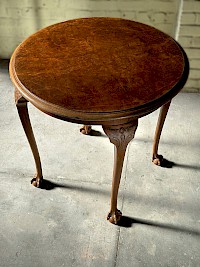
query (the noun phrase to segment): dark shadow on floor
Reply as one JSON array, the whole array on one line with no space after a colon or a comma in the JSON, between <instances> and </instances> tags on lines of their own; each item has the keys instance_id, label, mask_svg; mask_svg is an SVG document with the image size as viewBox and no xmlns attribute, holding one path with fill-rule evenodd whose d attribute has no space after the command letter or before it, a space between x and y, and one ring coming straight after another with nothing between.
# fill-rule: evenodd
<instances>
[{"instance_id":1,"label":"dark shadow on floor","mask_svg":"<svg viewBox=\"0 0 200 267\"><path fill-rule=\"evenodd\" d=\"M59 183L55 183L45 179L43 179L42 184L40 188L40 189L47 190L52 190L56 188L61 188L74 190L84 192L88 192L94 194L101 194L109 196L110 195L110 191L106 190L102 190L102 189L101 185L100 187L96 189L82 186L72 185L68 185Z\"/></svg>"},{"instance_id":2,"label":"dark shadow on floor","mask_svg":"<svg viewBox=\"0 0 200 267\"><path fill-rule=\"evenodd\" d=\"M52 190L59 187L60 188L68 188L68 186L61 184L55 183L48 180L43 179L40 189L51 190ZM32 184L32 181L31 182Z\"/></svg>"},{"instance_id":3,"label":"dark shadow on floor","mask_svg":"<svg viewBox=\"0 0 200 267\"><path fill-rule=\"evenodd\" d=\"M200 170L200 166L186 164L182 164L174 163L174 165L172 166L186 169Z\"/></svg>"},{"instance_id":4,"label":"dark shadow on floor","mask_svg":"<svg viewBox=\"0 0 200 267\"><path fill-rule=\"evenodd\" d=\"M95 136L108 137L106 135L99 131L92 129L89 135L91 136Z\"/></svg>"},{"instance_id":5,"label":"dark shadow on floor","mask_svg":"<svg viewBox=\"0 0 200 267\"><path fill-rule=\"evenodd\" d=\"M161 163L160 167L167 168L171 168L176 165L175 163L164 158L163 158L161 162Z\"/></svg>"},{"instance_id":6,"label":"dark shadow on floor","mask_svg":"<svg viewBox=\"0 0 200 267\"><path fill-rule=\"evenodd\" d=\"M161 144L162 143L163 145L167 145L174 146L172 145L179 146L188 146L193 147L193 146L195 147L199 146L199 143L195 142L192 142L192 139L191 141L188 145L188 143L183 143L183 141L175 140L162 140ZM145 143L145 144L148 143L153 144L153 139L149 137L150 138L146 137L146 138L136 136L134 139L134 142Z\"/></svg>"},{"instance_id":7,"label":"dark shadow on floor","mask_svg":"<svg viewBox=\"0 0 200 267\"><path fill-rule=\"evenodd\" d=\"M105 134L99 131L92 129L91 129L88 134L83 133L84 135L89 136L94 136L103 137L107 137ZM82 132L82 128L81 127L80 132Z\"/></svg>"},{"instance_id":8,"label":"dark shadow on floor","mask_svg":"<svg viewBox=\"0 0 200 267\"><path fill-rule=\"evenodd\" d=\"M163 223L147 220L143 219L133 218L126 216L122 216L119 222L118 221L118 226L122 227L129 228L134 226L134 224L141 224L156 227L158 227L174 231L183 232L187 234L190 234L200 236L200 231L195 230L187 228L183 226L178 226L165 223Z\"/></svg>"},{"instance_id":9,"label":"dark shadow on floor","mask_svg":"<svg viewBox=\"0 0 200 267\"><path fill-rule=\"evenodd\" d=\"M200 166L185 164L181 164L170 161L164 158L163 157L160 167L166 168L170 168L175 167L187 169L200 170Z\"/></svg>"},{"instance_id":10,"label":"dark shadow on floor","mask_svg":"<svg viewBox=\"0 0 200 267\"><path fill-rule=\"evenodd\" d=\"M0 59L0 66L1 70L7 70L8 73L9 64L10 60L8 59Z\"/></svg>"}]
</instances>

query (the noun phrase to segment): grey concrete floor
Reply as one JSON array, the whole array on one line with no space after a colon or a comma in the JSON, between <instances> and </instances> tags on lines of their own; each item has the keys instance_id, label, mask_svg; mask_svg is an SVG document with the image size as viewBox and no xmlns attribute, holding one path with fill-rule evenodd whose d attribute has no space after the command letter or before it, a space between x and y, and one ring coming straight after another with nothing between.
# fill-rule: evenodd
<instances>
[{"instance_id":1,"label":"grey concrete floor","mask_svg":"<svg viewBox=\"0 0 200 267\"><path fill-rule=\"evenodd\" d=\"M200 261L200 100L200 95L180 93L173 101L165 124L160 145L160 153L175 163L172 168L159 168L151 163L151 152L153 136L158 115L157 111L141 119L135 138L128 148L125 161L119 195L119 207L123 213L124 217L120 226L115 226L106 221L106 215L109 210L109 201L111 185L113 160L113 147L99 125L93 128L101 132L101 136L85 136L79 133L79 125L60 121L43 114L34 107L29 104L30 116L41 156L44 178L54 183L54 189L50 190L35 189L30 183L35 170L32 154L20 123L14 102L13 89L8 73L8 65L6 61L0 61L0 223L0 267L7 267L17 266L22 267L96 266L137 267L145 266L152 267L163 266L176 267L200 267Z\"/></svg>"}]
</instances>

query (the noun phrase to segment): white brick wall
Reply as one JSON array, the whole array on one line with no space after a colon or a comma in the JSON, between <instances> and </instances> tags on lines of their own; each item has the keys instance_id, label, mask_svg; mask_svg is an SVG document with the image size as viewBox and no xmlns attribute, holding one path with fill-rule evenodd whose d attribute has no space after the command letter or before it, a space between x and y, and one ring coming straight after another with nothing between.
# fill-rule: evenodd
<instances>
[{"instance_id":1,"label":"white brick wall","mask_svg":"<svg viewBox=\"0 0 200 267\"><path fill-rule=\"evenodd\" d=\"M183 6L180 31L178 40L180 43L184 48L189 58L190 62L190 73L188 81L184 88L184 91L196 92L200 92L200 1L194 0L185 0Z\"/></svg>"},{"instance_id":2,"label":"white brick wall","mask_svg":"<svg viewBox=\"0 0 200 267\"><path fill-rule=\"evenodd\" d=\"M173 35L175 30L174 25L174 21L176 20L177 4L176 5L177 0L128 0L0 0L0 57L5 58L9 58L17 45L31 34L39 29L51 24L70 19L81 17L94 17L99 16L120 17L130 19L149 24L169 34Z\"/></svg>"},{"instance_id":3,"label":"white brick wall","mask_svg":"<svg viewBox=\"0 0 200 267\"><path fill-rule=\"evenodd\" d=\"M93 17L98 16L119 17L139 21L153 26L175 37L178 33L177 29L179 14L182 13L181 19L180 34L178 40L186 50L190 59L191 69L190 78L184 90L200 91L200 76L199 78L200 54L200 1L191 0L0 0L0 58L9 58L18 44L31 34L39 29L51 24L70 19L82 17ZM182 1L184 1L183 10L179 8Z\"/></svg>"}]
</instances>

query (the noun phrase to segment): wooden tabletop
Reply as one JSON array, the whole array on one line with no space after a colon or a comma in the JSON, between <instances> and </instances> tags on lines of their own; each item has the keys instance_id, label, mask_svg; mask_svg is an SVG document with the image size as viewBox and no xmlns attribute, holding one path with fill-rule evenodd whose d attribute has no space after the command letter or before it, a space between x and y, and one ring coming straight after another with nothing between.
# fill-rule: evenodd
<instances>
[{"instance_id":1,"label":"wooden tabletop","mask_svg":"<svg viewBox=\"0 0 200 267\"><path fill-rule=\"evenodd\" d=\"M15 50L10 63L10 76L16 87L26 99L33 103L36 107L53 116L71 121L97 123L117 118L134 116L138 117L149 113L168 101L181 90L187 79L189 68L187 58L183 50L171 37L156 29L147 25L128 20L109 18L90 18L86 19L77 19L53 25L39 31L28 38Z\"/></svg>"}]
</instances>

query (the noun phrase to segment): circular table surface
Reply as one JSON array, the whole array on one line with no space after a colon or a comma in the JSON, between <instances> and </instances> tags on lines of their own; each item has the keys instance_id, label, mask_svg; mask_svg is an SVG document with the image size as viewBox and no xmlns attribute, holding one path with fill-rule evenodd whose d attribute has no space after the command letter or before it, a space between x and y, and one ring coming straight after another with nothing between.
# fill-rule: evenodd
<instances>
[{"instance_id":1,"label":"circular table surface","mask_svg":"<svg viewBox=\"0 0 200 267\"><path fill-rule=\"evenodd\" d=\"M89 18L87 19L78 19L56 24L43 29L30 36L16 49L11 59L10 68L11 79L23 96L41 110L54 116L83 121L97 121L101 119L108 119L126 116L138 116L148 113L171 99L183 86L187 78L188 71L187 58L181 47L168 35L150 26L129 20L109 18Z\"/></svg>"}]
</instances>

